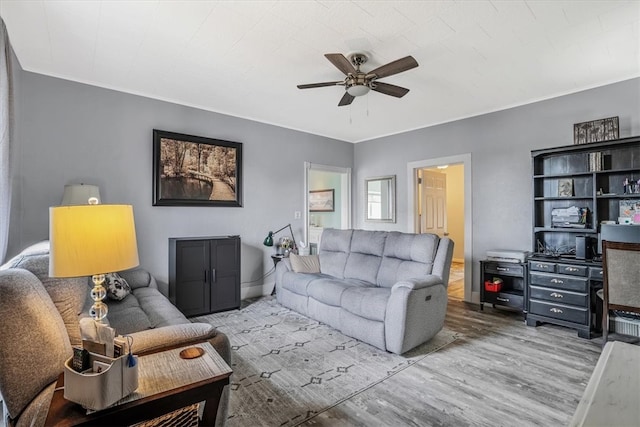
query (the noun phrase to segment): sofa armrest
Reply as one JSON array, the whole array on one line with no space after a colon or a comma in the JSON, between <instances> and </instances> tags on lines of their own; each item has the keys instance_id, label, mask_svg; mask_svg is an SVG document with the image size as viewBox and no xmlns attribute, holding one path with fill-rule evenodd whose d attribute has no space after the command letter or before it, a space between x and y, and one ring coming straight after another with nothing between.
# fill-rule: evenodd
<instances>
[{"instance_id":1,"label":"sofa armrest","mask_svg":"<svg viewBox=\"0 0 640 427\"><path fill-rule=\"evenodd\" d=\"M136 332L129 334L133 339L133 352L138 355L147 354L211 340L222 334L215 329L212 325L204 323L185 323L183 324L173 325ZM226 360L225 355L220 355Z\"/></svg>"},{"instance_id":2,"label":"sofa armrest","mask_svg":"<svg viewBox=\"0 0 640 427\"><path fill-rule=\"evenodd\" d=\"M399 281L392 286L392 292L402 289L416 290L419 289L431 287L437 285L443 285L443 281L441 277L434 275L430 275L425 277L421 278L410 279Z\"/></svg>"}]
</instances>

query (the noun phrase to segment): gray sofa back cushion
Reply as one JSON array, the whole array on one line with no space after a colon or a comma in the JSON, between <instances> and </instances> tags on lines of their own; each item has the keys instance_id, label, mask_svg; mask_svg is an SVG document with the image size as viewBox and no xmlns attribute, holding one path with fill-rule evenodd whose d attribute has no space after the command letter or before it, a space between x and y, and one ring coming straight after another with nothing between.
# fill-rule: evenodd
<instances>
[{"instance_id":1,"label":"gray sofa back cushion","mask_svg":"<svg viewBox=\"0 0 640 427\"><path fill-rule=\"evenodd\" d=\"M439 237L434 234L412 234L396 232L389 232L387 235L384 252L377 278L377 282L378 286L391 287L398 281L419 277L423 277L432 273L434 261L439 242Z\"/></svg>"},{"instance_id":2,"label":"gray sofa back cushion","mask_svg":"<svg viewBox=\"0 0 640 427\"><path fill-rule=\"evenodd\" d=\"M344 278L361 280L375 285L384 249L386 237L388 233L383 231L376 231L354 230L352 235L350 253L348 256L344 272Z\"/></svg>"},{"instance_id":3,"label":"gray sofa back cushion","mask_svg":"<svg viewBox=\"0 0 640 427\"><path fill-rule=\"evenodd\" d=\"M30 271L39 279L62 317L73 347L81 345L81 337L78 319L83 310L91 288L90 279L86 277L68 278L49 278L49 241L43 241L27 248L3 265L0 269L19 268Z\"/></svg>"},{"instance_id":4,"label":"gray sofa back cushion","mask_svg":"<svg viewBox=\"0 0 640 427\"><path fill-rule=\"evenodd\" d=\"M343 280L345 268L351 245L353 230L325 229L321 237L319 254L321 273L329 275Z\"/></svg>"},{"instance_id":5,"label":"gray sofa back cushion","mask_svg":"<svg viewBox=\"0 0 640 427\"><path fill-rule=\"evenodd\" d=\"M2 326L3 342L0 346L0 391L10 417L15 419L31 401L48 385L56 381L63 368L65 360L72 355L72 349L61 317L39 279L31 273L22 269L7 269L0 272L0 322Z\"/></svg>"}]
</instances>

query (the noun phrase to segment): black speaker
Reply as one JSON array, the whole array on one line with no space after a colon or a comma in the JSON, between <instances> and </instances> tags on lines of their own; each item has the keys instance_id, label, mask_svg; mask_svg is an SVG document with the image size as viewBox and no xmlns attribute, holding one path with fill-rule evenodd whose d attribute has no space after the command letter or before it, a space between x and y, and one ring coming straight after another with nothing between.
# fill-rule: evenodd
<instances>
[{"instance_id":1,"label":"black speaker","mask_svg":"<svg viewBox=\"0 0 640 427\"><path fill-rule=\"evenodd\" d=\"M592 238L585 236L576 236L576 259L592 259Z\"/></svg>"}]
</instances>

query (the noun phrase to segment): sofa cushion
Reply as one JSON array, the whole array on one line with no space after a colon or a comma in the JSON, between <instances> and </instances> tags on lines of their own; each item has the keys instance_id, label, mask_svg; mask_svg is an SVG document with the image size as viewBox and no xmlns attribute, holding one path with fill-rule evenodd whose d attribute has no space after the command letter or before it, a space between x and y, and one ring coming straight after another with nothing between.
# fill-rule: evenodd
<instances>
[{"instance_id":1,"label":"sofa cushion","mask_svg":"<svg viewBox=\"0 0 640 427\"><path fill-rule=\"evenodd\" d=\"M282 276L282 287L296 294L304 296L308 296L308 285L313 281L324 276L320 274L299 274L292 271L286 271Z\"/></svg>"},{"instance_id":2,"label":"sofa cushion","mask_svg":"<svg viewBox=\"0 0 640 427\"><path fill-rule=\"evenodd\" d=\"M323 230L320 242L319 254L321 273L338 278L344 278L344 271L350 249L353 230L340 230L327 228Z\"/></svg>"},{"instance_id":3,"label":"sofa cushion","mask_svg":"<svg viewBox=\"0 0 640 427\"><path fill-rule=\"evenodd\" d=\"M398 281L425 276L431 274L439 240L438 236L434 234L411 234L396 232L390 232L387 237L384 252L377 279L377 285L385 287L391 287Z\"/></svg>"},{"instance_id":4,"label":"sofa cushion","mask_svg":"<svg viewBox=\"0 0 640 427\"><path fill-rule=\"evenodd\" d=\"M328 277L324 277L313 281L307 286L308 296L318 301L328 305L339 307L341 304L342 295L345 290L352 287L370 287L371 285L361 281L350 279L337 279Z\"/></svg>"},{"instance_id":5,"label":"sofa cushion","mask_svg":"<svg viewBox=\"0 0 640 427\"><path fill-rule=\"evenodd\" d=\"M346 278L361 280L375 285L385 244L386 232L376 231L354 230L351 242L351 247L345 267L344 276Z\"/></svg>"},{"instance_id":6,"label":"sofa cushion","mask_svg":"<svg viewBox=\"0 0 640 427\"><path fill-rule=\"evenodd\" d=\"M341 307L346 310L360 317L372 320L381 321L385 321L387 302L391 292L391 288L375 287L352 287L344 290L341 299Z\"/></svg>"},{"instance_id":7,"label":"sofa cushion","mask_svg":"<svg viewBox=\"0 0 640 427\"><path fill-rule=\"evenodd\" d=\"M0 272L0 323L2 327L3 341L0 347L0 391L10 418L16 418L31 401L47 386L56 380L63 371L64 361L72 355L72 349L61 317L39 279L34 274L22 269L7 269Z\"/></svg>"},{"instance_id":8,"label":"sofa cushion","mask_svg":"<svg viewBox=\"0 0 640 427\"><path fill-rule=\"evenodd\" d=\"M155 279L147 270L141 268L129 269L131 270L122 271L118 273L122 278L126 280L132 290L143 287L147 287L156 289L158 288L157 283Z\"/></svg>"},{"instance_id":9,"label":"sofa cushion","mask_svg":"<svg viewBox=\"0 0 640 427\"><path fill-rule=\"evenodd\" d=\"M135 294L134 292L120 301L107 301L108 312L107 317L110 326L115 329L117 334L123 335L142 330L151 328L152 327L147 314L142 308Z\"/></svg>"},{"instance_id":10,"label":"sofa cushion","mask_svg":"<svg viewBox=\"0 0 640 427\"><path fill-rule=\"evenodd\" d=\"M51 298L56 308L62 317L70 340L73 346L81 345L81 339L78 316L83 310L87 296L90 291L90 281L87 277L71 278L49 278L49 245L47 240L33 245L27 248L8 262L4 264L2 268L19 268L27 270L34 274L40 281Z\"/></svg>"},{"instance_id":11,"label":"sofa cushion","mask_svg":"<svg viewBox=\"0 0 640 427\"><path fill-rule=\"evenodd\" d=\"M157 328L165 326L185 323L189 323L188 319L182 313L178 308L171 304L169 300L156 289L152 288L140 288L133 291L133 296L135 296L145 313L152 328Z\"/></svg>"},{"instance_id":12,"label":"sofa cushion","mask_svg":"<svg viewBox=\"0 0 640 427\"><path fill-rule=\"evenodd\" d=\"M291 266L294 272L299 273L320 273L320 266L319 257L316 255L301 256L291 253L289 259L290 257Z\"/></svg>"}]
</instances>

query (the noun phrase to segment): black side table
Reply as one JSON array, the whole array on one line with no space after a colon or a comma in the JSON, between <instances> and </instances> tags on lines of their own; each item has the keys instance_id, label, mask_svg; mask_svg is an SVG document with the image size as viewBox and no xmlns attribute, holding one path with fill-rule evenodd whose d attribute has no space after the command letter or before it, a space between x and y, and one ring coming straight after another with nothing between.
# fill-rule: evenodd
<instances>
[{"instance_id":1,"label":"black side table","mask_svg":"<svg viewBox=\"0 0 640 427\"><path fill-rule=\"evenodd\" d=\"M282 255L272 255L271 257L273 261L274 265L274 271L277 264L286 256ZM272 292L271 295L275 295L276 293L276 287L274 282L274 287Z\"/></svg>"}]
</instances>

